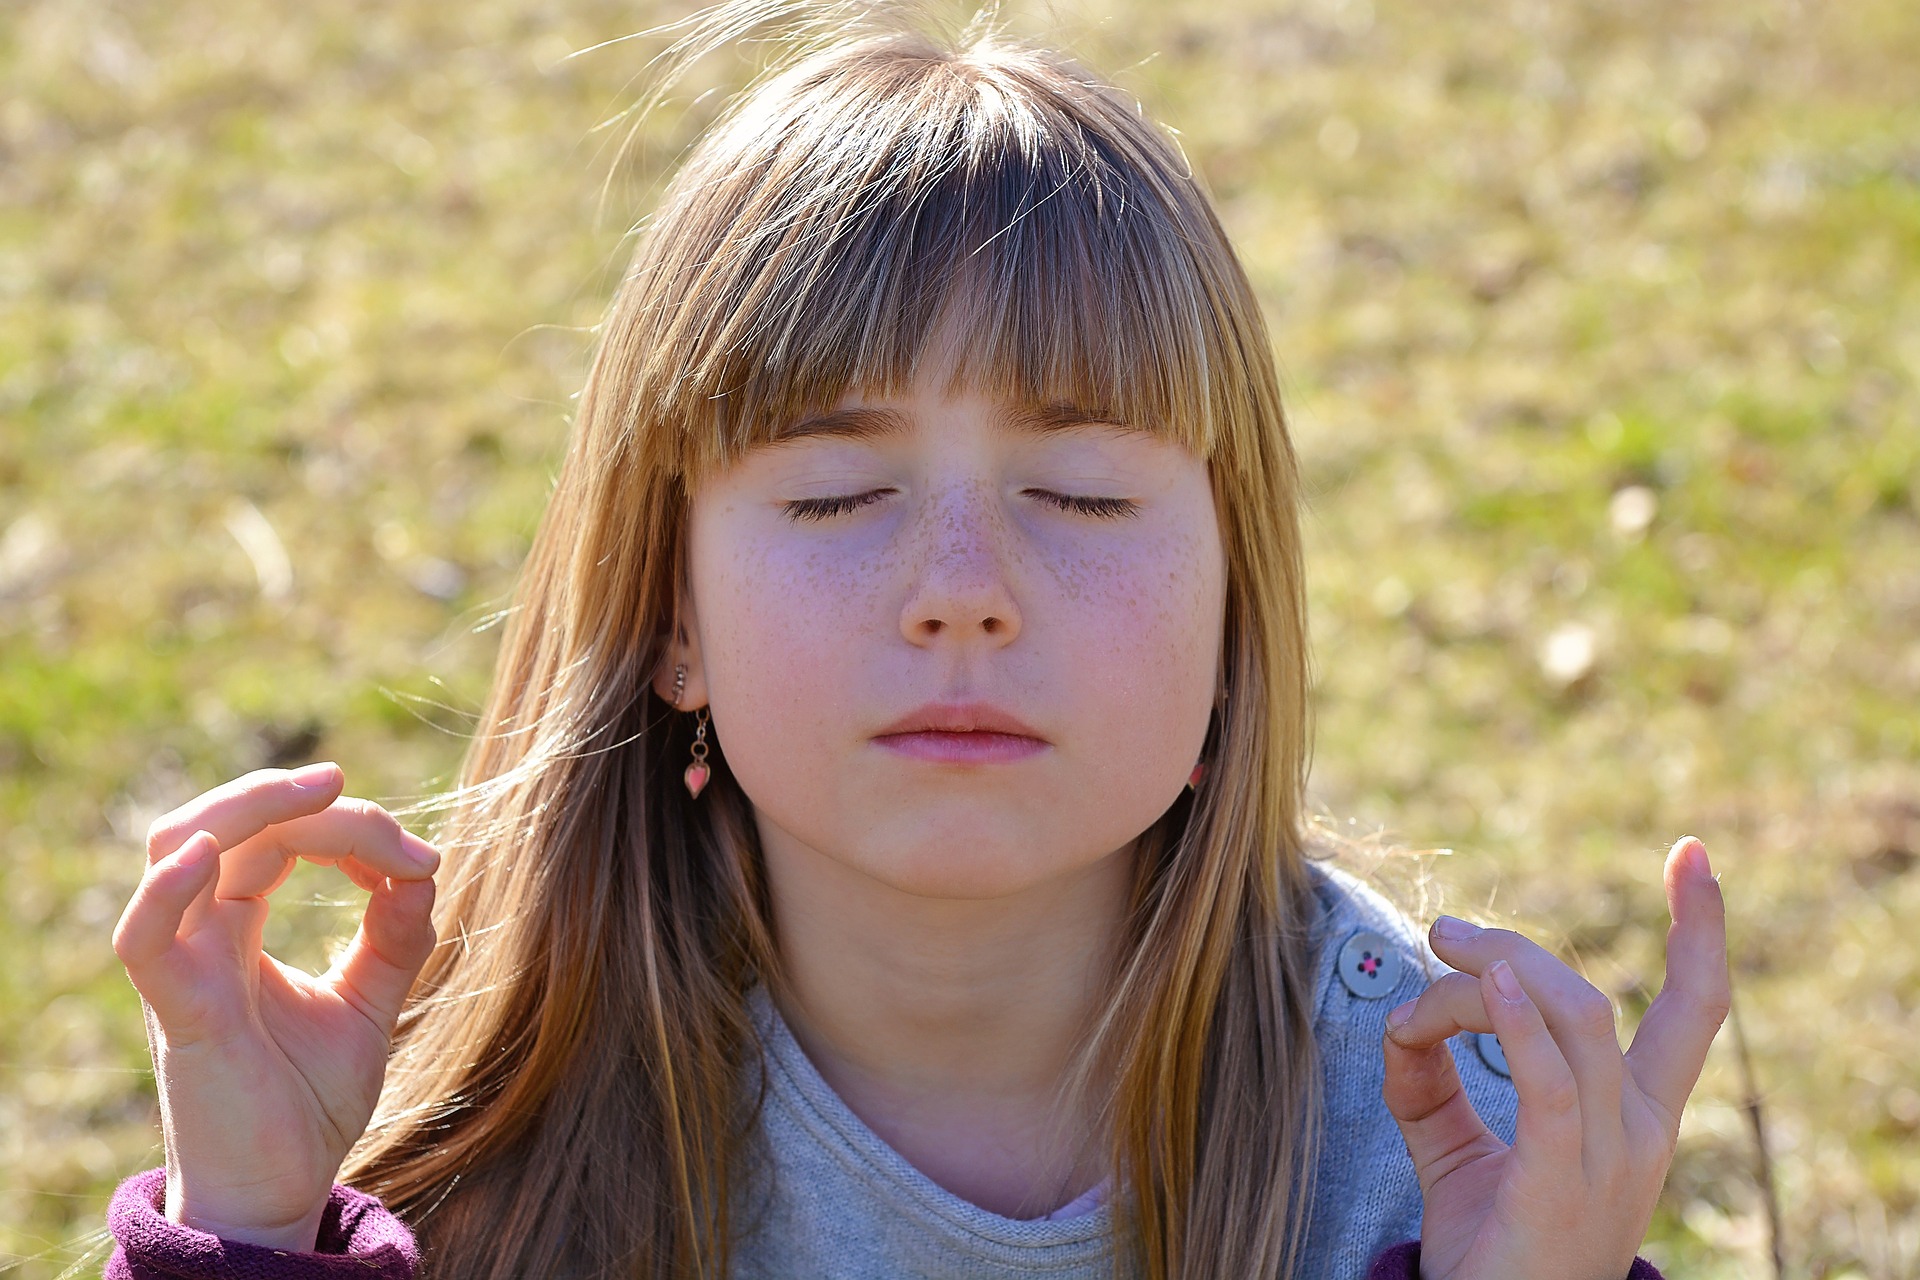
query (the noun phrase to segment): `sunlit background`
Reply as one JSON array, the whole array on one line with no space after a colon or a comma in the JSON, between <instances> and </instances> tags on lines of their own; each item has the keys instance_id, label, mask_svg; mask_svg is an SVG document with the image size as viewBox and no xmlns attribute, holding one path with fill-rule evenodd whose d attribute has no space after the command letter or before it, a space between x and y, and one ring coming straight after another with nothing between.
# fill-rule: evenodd
<instances>
[{"instance_id":1,"label":"sunlit background","mask_svg":"<svg viewBox=\"0 0 1920 1280\"><path fill-rule=\"evenodd\" d=\"M1169 121L1216 199L1267 305L1308 476L1318 718L1314 796L1330 824L1416 848L1453 905L1535 930L1637 1017L1662 973L1661 854L1683 832L1706 840L1730 902L1738 1018L1712 1052L1646 1252L1676 1278L1786 1275L1894 1280L1920 1267L1920 145L1920 8L1907 1L1145 1L1040 8L1009 2L1015 27L1053 32ZM0 1247L15 1275L97 1274L105 1200L116 1181L162 1158L140 1007L109 945L154 816L250 768L338 759L352 792L397 807L448 781L485 690L502 608L547 494L596 322L660 175L750 68L751 50L698 71L614 167L615 126L658 39L567 55L686 12L683 6L574 0L117 3L15 0L0 15L0 889ZM277 895L269 949L315 971L351 932L364 897L333 872L304 867Z\"/></svg>"}]
</instances>

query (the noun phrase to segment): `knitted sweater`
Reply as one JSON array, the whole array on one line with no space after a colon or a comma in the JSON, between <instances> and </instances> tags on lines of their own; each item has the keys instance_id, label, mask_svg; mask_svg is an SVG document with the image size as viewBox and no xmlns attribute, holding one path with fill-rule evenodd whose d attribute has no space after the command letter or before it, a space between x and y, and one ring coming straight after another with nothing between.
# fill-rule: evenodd
<instances>
[{"instance_id":1,"label":"knitted sweater","mask_svg":"<svg viewBox=\"0 0 1920 1280\"><path fill-rule=\"evenodd\" d=\"M910 1276L979 1280L995 1277L1104 1280L1114 1274L1110 1255L1112 1211L1103 1186L1051 1215L1021 1220L1000 1217L947 1191L915 1169L850 1111L813 1067L763 990L749 1001L766 1050L767 1085L760 1130L766 1172L746 1207L731 1280L775 1280L786 1277L881 1280ZM1338 1280L1418 1280L1419 1187L1397 1126L1382 1104L1384 1014L1444 971L1418 931L1386 901L1345 872L1313 863L1320 958L1315 1024L1323 1066L1323 1120L1334 1141L1323 1142L1300 1276ZM125 1180L114 1195L107 1218L116 1243L106 1280L308 1280L344 1276L413 1280L419 1261L413 1235L378 1199L338 1184L331 1194L314 1252L290 1252L223 1240L164 1217L165 1169L155 1168ZM1451 1044L1467 1094L1495 1134L1511 1142L1518 1103L1496 1046L1466 1035ZM1638 1259L1628 1280L1659 1280L1654 1268Z\"/></svg>"}]
</instances>

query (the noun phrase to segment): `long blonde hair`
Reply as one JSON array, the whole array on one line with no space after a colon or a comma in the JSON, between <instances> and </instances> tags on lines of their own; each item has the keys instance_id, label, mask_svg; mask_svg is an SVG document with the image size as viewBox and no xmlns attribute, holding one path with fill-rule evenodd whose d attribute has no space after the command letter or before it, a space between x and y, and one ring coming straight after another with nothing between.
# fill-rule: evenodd
<instances>
[{"instance_id":1,"label":"long blonde hair","mask_svg":"<svg viewBox=\"0 0 1920 1280\"><path fill-rule=\"evenodd\" d=\"M679 786L691 721L652 695L649 683L672 645L688 497L704 476L851 390L901 389L935 324L956 316L957 378L1024 405L1073 404L1158 430L1207 458L1227 556L1225 699L1208 734L1206 778L1141 836L1128 934L1073 1077L1096 1085L1115 1178L1117 1263L1152 1278L1286 1275L1304 1230L1317 1144L1319 1072L1312 1032L1312 907L1302 810L1308 739L1307 660L1296 470L1267 332L1249 284L1203 191L1175 145L1126 95L1065 59L978 25L944 42L905 27L793 38L790 54L734 101L666 189L606 316L561 471L516 593L479 729L433 834L444 855L436 948L402 1016L381 1105L341 1178L381 1197L416 1229L429 1277L724 1276L758 1100L743 1084L760 1051L744 997L756 982L782 989L750 806L714 745L714 779L697 803Z\"/></svg>"}]
</instances>

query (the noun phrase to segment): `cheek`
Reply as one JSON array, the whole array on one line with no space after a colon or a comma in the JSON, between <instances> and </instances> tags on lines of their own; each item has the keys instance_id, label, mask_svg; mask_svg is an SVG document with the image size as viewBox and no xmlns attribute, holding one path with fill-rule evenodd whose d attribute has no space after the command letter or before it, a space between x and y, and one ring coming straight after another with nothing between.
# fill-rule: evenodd
<instances>
[{"instance_id":1,"label":"cheek","mask_svg":"<svg viewBox=\"0 0 1920 1280\"><path fill-rule=\"evenodd\" d=\"M1222 622L1224 586L1217 545L1199 536L1168 535L1128 551L1124 556L1096 557L1070 567L1060 577L1063 625L1080 638L1065 648L1074 673L1069 682L1086 701L1079 711L1117 767L1161 773L1183 758L1188 769L1204 737L1215 691Z\"/></svg>"},{"instance_id":2,"label":"cheek","mask_svg":"<svg viewBox=\"0 0 1920 1280\"><path fill-rule=\"evenodd\" d=\"M718 733L743 784L751 777L804 772L822 756L808 748L845 734L849 691L858 688L860 648L870 646L882 592L877 559L863 555L835 556L796 543L729 534L721 520L714 536L696 540L693 550L701 644Z\"/></svg>"}]
</instances>

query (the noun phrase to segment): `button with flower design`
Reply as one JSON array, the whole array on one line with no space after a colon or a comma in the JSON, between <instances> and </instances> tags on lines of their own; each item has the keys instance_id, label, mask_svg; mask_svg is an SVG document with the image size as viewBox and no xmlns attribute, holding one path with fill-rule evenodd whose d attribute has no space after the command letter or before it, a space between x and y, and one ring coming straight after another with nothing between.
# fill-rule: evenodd
<instances>
[{"instance_id":1,"label":"button with flower design","mask_svg":"<svg viewBox=\"0 0 1920 1280\"><path fill-rule=\"evenodd\" d=\"M1381 935L1370 931L1361 931L1350 936L1342 947L1338 961L1339 976L1350 992L1363 999L1378 999L1393 993L1400 980L1402 960L1400 952Z\"/></svg>"}]
</instances>

